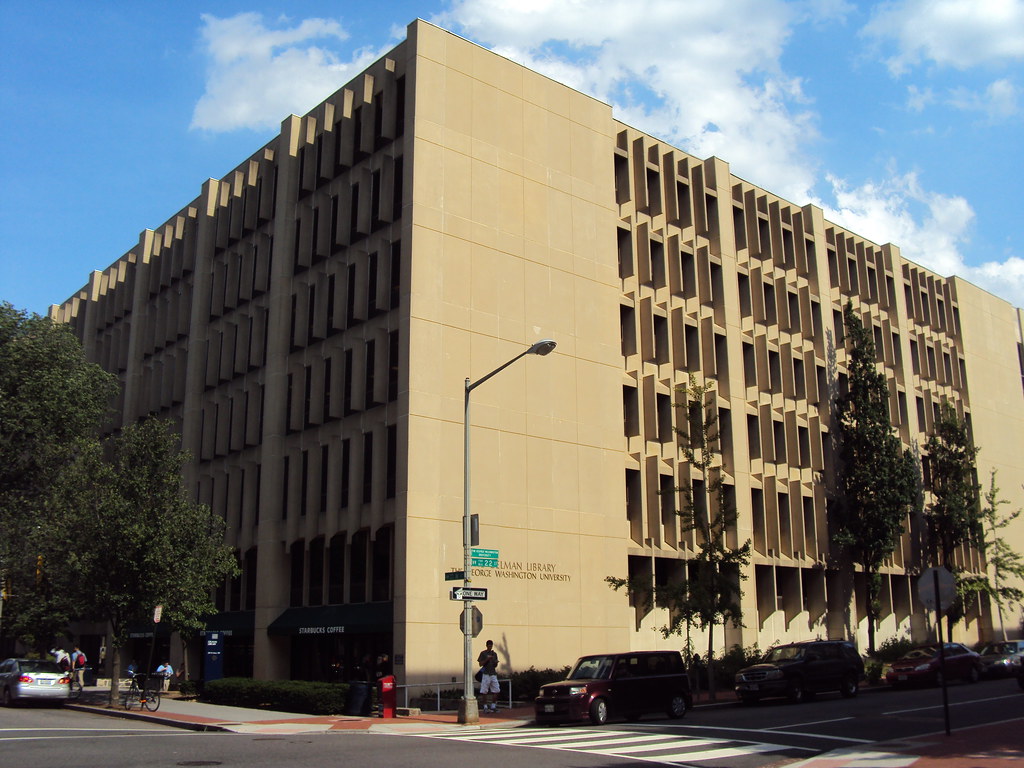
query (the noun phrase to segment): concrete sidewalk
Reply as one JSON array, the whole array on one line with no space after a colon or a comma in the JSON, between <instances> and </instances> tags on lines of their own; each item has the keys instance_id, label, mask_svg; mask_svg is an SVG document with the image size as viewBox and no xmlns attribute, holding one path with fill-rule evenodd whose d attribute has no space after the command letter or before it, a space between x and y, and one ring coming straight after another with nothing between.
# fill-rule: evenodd
<instances>
[{"instance_id":1,"label":"concrete sidewalk","mask_svg":"<svg viewBox=\"0 0 1024 768\"><path fill-rule=\"evenodd\" d=\"M426 713L389 719L338 715L316 716L216 705L164 695L157 713L108 706L108 689L86 688L79 700L67 704L68 708L109 716L128 718L199 731L224 731L240 733L285 735L345 731L359 731L381 733L418 733L447 730L519 727L533 723L533 706L503 708L497 713L481 713L479 725L459 725L455 712ZM949 736L942 732L904 740L833 751L801 762L790 764L789 768L975 768L1004 768L1024 765L1024 714L1014 710L1006 722L956 730ZM716 703L708 701L706 695L697 697L695 708L733 704L730 696L720 695Z\"/></svg>"},{"instance_id":2,"label":"concrete sidewalk","mask_svg":"<svg viewBox=\"0 0 1024 768\"><path fill-rule=\"evenodd\" d=\"M382 732L401 732L513 726L527 724L533 721L533 707L505 708L496 713L480 713L480 725L470 726L460 725L454 712L427 713L386 719L375 716L362 717L341 715L319 716L210 704L169 695L162 696L159 710L152 712L136 707L129 711L120 706L109 707L109 689L86 687L79 699L66 704L67 708L103 715L151 722L198 731L227 731L239 733L288 734L351 730Z\"/></svg>"}]
</instances>

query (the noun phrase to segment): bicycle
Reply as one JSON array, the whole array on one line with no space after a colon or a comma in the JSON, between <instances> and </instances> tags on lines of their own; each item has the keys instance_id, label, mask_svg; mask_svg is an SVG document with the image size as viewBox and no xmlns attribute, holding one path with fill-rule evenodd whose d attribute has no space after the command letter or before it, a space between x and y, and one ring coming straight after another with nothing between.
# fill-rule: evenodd
<instances>
[{"instance_id":1,"label":"bicycle","mask_svg":"<svg viewBox=\"0 0 1024 768\"><path fill-rule=\"evenodd\" d=\"M152 712L156 712L160 705L160 691L152 687L151 681L155 681L157 686L161 685L159 678L137 674L132 676L130 686L124 697L124 705L126 710L131 710L133 706L138 705L140 709L144 708Z\"/></svg>"},{"instance_id":2,"label":"bicycle","mask_svg":"<svg viewBox=\"0 0 1024 768\"><path fill-rule=\"evenodd\" d=\"M76 700L82 695L83 686L81 681L82 673L81 669L77 669L70 672L69 693L69 700Z\"/></svg>"}]
</instances>

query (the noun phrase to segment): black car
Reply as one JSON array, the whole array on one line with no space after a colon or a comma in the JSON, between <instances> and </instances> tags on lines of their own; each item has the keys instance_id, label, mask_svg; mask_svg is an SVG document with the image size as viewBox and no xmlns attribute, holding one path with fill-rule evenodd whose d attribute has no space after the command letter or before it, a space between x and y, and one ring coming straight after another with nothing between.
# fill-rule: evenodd
<instances>
[{"instance_id":1,"label":"black car","mask_svg":"<svg viewBox=\"0 0 1024 768\"><path fill-rule=\"evenodd\" d=\"M603 725L611 715L635 719L648 712L662 712L670 718L681 718L692 705L692 699L685 667L679 651L639 651L585 656L578 660L566 680L544 685L535 701L535 718L538 723L547 724L589 720L594 724Z\"/></svg>"},{"instance_id":2,"label":"black car","mask_svg":"<svg viewBox=\"0 0 1024 768\"><path fill-rule=\"evenodd\" d=\"M778 646L770 650L760 663L740 670L735 676L735 690L738 698L745 704L752 704L769 697L786 697L795 704L819 692L838 691L845 697L854 697L864 676L864 664L854 645L846 641L807 641Z\"/></svg>"}]
</instances>

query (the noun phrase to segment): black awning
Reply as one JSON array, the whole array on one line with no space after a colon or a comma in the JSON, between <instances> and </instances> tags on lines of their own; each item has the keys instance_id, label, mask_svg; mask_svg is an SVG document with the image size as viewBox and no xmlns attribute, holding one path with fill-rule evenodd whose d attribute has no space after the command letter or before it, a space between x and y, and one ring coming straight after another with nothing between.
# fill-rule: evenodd
<instances>
[{"instance_id":1,"label":"black awning","mask_svg":"<svg viewBox=\"0 0 1024 768\"><path fill-rule=\"evenodd\" d=\"M234 636L254 636L255 611L235 611L221 613L208 618L203 633L214 631Z\"/></svg>"},{"instance_id":2,"label":"black awning","mask_svg":"<svg viewBox=\"0 0 1024 768\"><path fill-rule=\"evenodd\" d=\"M296 607L287 609L266 628L269 635L305 635L360 634L392 632L393 628L393 602L385 602L308 607Z\"/></svg>"}]
</instances>

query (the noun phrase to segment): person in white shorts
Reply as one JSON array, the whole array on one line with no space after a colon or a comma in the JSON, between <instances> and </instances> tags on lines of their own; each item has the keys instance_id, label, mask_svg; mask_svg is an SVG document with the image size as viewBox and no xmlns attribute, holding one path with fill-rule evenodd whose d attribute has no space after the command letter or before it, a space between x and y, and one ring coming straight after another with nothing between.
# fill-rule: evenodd
<instances>
[{"instance_id":1,"label":"person in white shorts","mask_svg":"<svg viewBox=\"0 0 1024 768\"><path fill-rule=\"evenodd\" d=\"M483 712L497 712L497 695L500 689L497 675L498 655L493 649L493 641L486 640L486 649L480 653L477 659L481 674L480 685L480 692Z\"/></svg>"}]
</instances>

